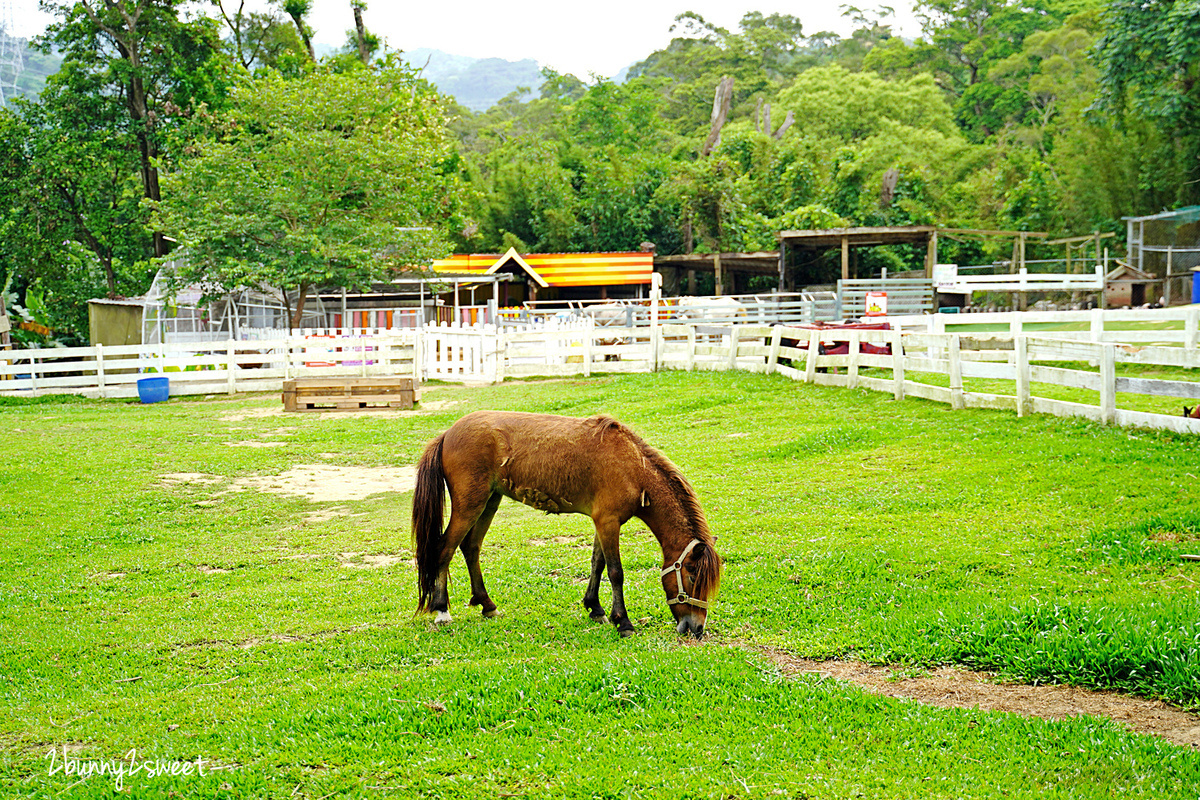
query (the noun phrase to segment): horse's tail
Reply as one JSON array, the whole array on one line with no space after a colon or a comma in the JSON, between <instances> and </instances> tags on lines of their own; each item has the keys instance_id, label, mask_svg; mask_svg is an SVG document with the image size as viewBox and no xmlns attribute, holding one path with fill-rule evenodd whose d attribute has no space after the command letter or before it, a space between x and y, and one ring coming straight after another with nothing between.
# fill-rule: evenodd
<instances>
[{"instance_id":1,"label":"horse's tail","mask_svg":"<svg viewBox=\"0 0 1200 800\"><path fill-rule=\"evenodd\" d=\"M445 433L428 445L419 463L414 492L412 512L412 533L415 557L418 574L418 612L429 610L435 583L440 570L440 560L444 536L443 529L445 480L443 469L442 450Z\"/></svg>"}]
</instances>

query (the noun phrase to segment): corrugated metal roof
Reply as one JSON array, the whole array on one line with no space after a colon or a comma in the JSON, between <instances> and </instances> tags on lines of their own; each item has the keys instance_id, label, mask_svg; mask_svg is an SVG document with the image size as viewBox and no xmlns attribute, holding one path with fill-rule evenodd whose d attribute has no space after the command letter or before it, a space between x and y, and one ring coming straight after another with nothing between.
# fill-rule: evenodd
<instances>
[{"instance_id":1,"label":"corrugated metal roof","mask_svg":"<svg viewBox=\"0 0 1200 800\"><path fill-rule=\"evenodd\" d=\"M490 274L510 264L514 264L524 269L542 286L597 286L650 284L653 271L653 254L644 252L588 253L536 253L520 255L511 249L503 255L487 254L457 254L449 258L432 262L435 272L449 272Z\"/></svg>"}]
</instances>

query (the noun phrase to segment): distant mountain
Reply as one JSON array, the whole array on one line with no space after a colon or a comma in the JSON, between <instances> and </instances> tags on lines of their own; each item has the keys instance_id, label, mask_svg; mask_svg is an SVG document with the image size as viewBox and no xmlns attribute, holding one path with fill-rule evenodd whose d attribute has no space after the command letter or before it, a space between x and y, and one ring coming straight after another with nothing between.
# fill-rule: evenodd
<instances>
[{"instance_id":1,"label":"distant mountain","mask_svg":"<svg viewBox=\"0 0 1200 800\"><path fill-rule=\"evenodd\" d=\"M519 87L531 89L535 97L543 81L538 63L531 58L513 62L498 58L478 58L449 54L439 50L420 48L403 52L403 60L417 68L424 67L423 76L436 86L440 92L454 96L459 103L474 111L484 111Z\"/></svg>"}]
</instances>

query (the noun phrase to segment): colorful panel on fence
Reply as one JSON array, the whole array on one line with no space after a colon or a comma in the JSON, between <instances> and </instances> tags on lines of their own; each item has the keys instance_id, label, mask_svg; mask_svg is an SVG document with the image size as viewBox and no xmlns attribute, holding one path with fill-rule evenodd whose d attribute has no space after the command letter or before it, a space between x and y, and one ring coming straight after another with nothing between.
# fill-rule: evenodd
<instances>
[{"instance_id":1,"label":"colorful panel on fence","mask_svg":"<svg viewBox=\"0 0 1200 800\"><path fill-rule=\"evenodd\" d=\"M651 253L633 252L593 253L527 254L521 257L549 286L588 286L650 284L653 271L653 257ZM453 255L453 257L433 262L434 271L448 273L489 273L505 256L489 254ZM501 267L521 269L520 265L510 259L508 264Z\"/></svg>"}]
</instances>

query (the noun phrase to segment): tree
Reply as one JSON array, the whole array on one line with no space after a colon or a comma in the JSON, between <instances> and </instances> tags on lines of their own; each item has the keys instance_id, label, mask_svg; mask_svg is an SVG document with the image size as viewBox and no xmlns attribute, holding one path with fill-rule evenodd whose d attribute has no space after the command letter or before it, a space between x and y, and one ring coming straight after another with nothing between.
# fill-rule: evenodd
<instances>
[{"instance_id":1,"label":"tree","mask_svg":"<svg viewBox=\"0 0 1200 800\"><path fill-rule=\"evenodd\" d=\"M198 102L215 100L223 94L222 63L215 22L204 17L182 22L178 14L184 0L84 0L70 5L43 3L63 16L61 20L49 26L39 45L44 48L57 47L77 70L101 77L94 89L123 99L139 155L138 166L144 198L154 202L160 199L159 162L164 153L162 128ZM154 255L164 256L169 248L161 236L154 236Z\"/></svg>"},{"instance_id":2,"label":"tree","mask_svg":"<svg viewBox=\"0 0 1200 800\"><path fill-rule=\"evenodd\" d=\"M1120 120L1131 110L1158 123L1172 135L1186 175L1178 198L1180 202L1200 202L1200 12L1193 0L1119 0L1110 6L1105 16L1106 32L1097 45L1101 90L1097 105Z\"/></svg>"},{"instance_id":3,"label":"tree","mask_svg":"<svg viewBox=\"0 0 1200 800\"><path fill-rule=\"evenodd\" d=\"M293 21L297 33L303 42L310 61L316 63L315 50L311 40L312 30L305 20L305 16L311 12L313 0L282 0L281 4L284 11Z\"/></svg>"},{"instance_id":4,"label":"tree","mask_svg":"<svg viewBox=\"0 0 1200 800\"><path fill-rule=\"evenodd\" d=\"M238 64L245 70L252 71L258 68L274 68L284 72L296 72L289 64L289 56L307 58L303 43L294 29L286 24L275 9L266 12L246 11L246 0L237 0L237 6L234 10L232 0L210 0L228 29L227 49Z\"/></svg>"},{"instance_id":5,"label":"tree","mask_svg":"<svg viewBox=\"0 0 1200 800\"><path fill-rule=\"evenodd\" d=\"M296 299L291 316L292 325L299 325L309 288L319 286L363 288L397 270L414 269L448 253L443 227L458 223L457 177L445 143L445 128L436 97L407 71L388 64L377 73L360 70L352 75L317 72L294 82L267 75L234 90L232 111L213 120L216 135L195 144L198 154L182 163L178 172L166 177L163 201L153 204L156 228L177 238L189 251L181 281L215 284L227 290L262 285L276 285Z\"/></svg>"},{"instance_id":6,"label":"tree","mask_svg":"<svg viewBox=\"0 0 1200 800\"><path fill-rule=\"evenodd\" d=\"M39 103L20 101L8 117L0 147L0 159L13 174L13 181L5 184L14 202L6 216L14 228L29 232L27 256L20 270L25 281L32 283L52 264L65 240L74 240L91 251L104 276L104 286L109 296L136 291L142 287L129 280L128 267L153 255L144 212L140 209L139 150L120 100L95 89L96 77L77 69L70 61L52 78Z\"/></svg>"}]
</instances>

